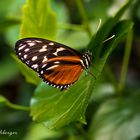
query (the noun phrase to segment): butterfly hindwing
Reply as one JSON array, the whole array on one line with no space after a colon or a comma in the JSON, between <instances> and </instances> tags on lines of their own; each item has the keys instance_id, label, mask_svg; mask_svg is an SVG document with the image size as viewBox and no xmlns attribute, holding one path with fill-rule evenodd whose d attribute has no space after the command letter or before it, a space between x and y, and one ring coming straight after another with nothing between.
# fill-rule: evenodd
<instances>
[{"instance_id":1,"label":"butterfly hindwing","mask_svg":"<svg viewBox=\"0 0 140 140\"><path fill-rule=\"evenodd\" d=\"M48 63L49 67L44 67L41 72L41 78L45 81L50 85L58 88L65 89L69 87L71 85L77 81L81 74L83 70L82 66L77 62L70 62L66 60L65 62L65 58L64 57L62 61L59 61L59 63L54 63L58 61L50 62Z\"/></svg>"}]
</instances>

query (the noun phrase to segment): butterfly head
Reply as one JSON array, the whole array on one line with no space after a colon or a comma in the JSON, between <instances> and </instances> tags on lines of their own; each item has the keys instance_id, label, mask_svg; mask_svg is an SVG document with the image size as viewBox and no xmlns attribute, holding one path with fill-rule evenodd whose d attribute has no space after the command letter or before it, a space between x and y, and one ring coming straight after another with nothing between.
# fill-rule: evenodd
<instances>
[{"instance_id":1,"label":"butterfly head","mask_svg":"<svg viewBox=\"0 0 140 140\"><path fill-rule=\"evenodd\" d=\"M84 53L82 57L83 59L81 60L83 60L82 64L85 69L88 69L91 62L92 56L92 51L91 53L88 49L88 51Z\"/></svg>"}]
</instances>

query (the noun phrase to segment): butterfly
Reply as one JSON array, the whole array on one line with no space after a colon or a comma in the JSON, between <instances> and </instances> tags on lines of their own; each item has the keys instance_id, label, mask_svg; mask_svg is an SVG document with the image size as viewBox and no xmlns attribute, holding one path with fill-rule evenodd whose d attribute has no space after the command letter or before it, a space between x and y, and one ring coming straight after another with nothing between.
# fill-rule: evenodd
<instances>
[{"instance_id":1,"label":"butterfly","mask_svg":"<svg viewBox=\"0 0 140 140\"><path fill-rule=\"evenodd\" d=\"M87 71L91 62L92 54L89 50L83 54L82 54L75 50L67 46L50 40L39 38L24 38L22 39L17 41L15 45L15 49L16 53L17 54L19 59L29 67L38 73L39 77L40 77L49 85L59 89L63 90L68 88L78 80L83 70Z\"/></svg>"}]
</instances>

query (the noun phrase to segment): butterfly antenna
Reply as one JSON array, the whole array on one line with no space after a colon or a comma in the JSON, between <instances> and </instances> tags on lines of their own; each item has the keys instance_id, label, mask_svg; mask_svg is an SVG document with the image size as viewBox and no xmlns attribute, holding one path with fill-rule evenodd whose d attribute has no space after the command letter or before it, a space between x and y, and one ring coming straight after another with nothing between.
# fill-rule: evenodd
<instances>
[{"instance_id":1,"label":"butterfly antenna","mask_svg":"<svg viewBox=\"0 0 140 140\"><path fill-rule=\"evenodd\" d=\"M101 25L102 21L101 17L99 20L99 24L98 24L96 33L97 33ZM112 35L112 36L103 41L103 43L104 43L110 40L116 36L114 35Z\"/></svg>"},{"instance_id":2,"label":"butterfly antenna","mask_svg":"<svg viewBox=\"0 0 140 140\"><path fill-rule=\"evenodd\" d=\"M103 43L104 43L110 40L116 36L114 35L112 35L112 36L103 41Z\"/></svg>"},{"instance_id":3,"label":"butterfly antenna","mask_svg":"<svg viewBox=\"0 0 140 140\"><path fill-rule=\"evenodd\" d=\"M90 72L90 71L86 69L86 72L90 74L91 75L96 79L96 76Z\"/></svg>"}]
</instances>

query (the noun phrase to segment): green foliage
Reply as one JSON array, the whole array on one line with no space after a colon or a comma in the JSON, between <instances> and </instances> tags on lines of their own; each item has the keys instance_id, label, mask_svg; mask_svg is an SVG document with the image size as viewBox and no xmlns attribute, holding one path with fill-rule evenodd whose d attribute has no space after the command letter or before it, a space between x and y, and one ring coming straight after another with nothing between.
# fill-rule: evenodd
<instances>
[{"instance_id":1,"label":"green foliage","mask_svg":"<svg viewBox=\"0 0 140 140\"><path fill-rule=\"evenodd\" d=\"M39 86L35 92L35 96L32 98L31 107L31 114L33 117L33 119L39 122L43 122L47 127L52 128L58 128L63 126L71 122L75 121L79 121L83 123L85 123L85 116L84 118L86 107L87 107L89 98L95 84L95 79L91 78L91 76L89 77L83 77L74 85L67 91L64 93L52 88L48 88L48 86L43 84L39 85ZM94 47L92 43L90 43L89 48L93 50L94 49L95 50L96 48L102 51L103 49L102 56L102 57L98 59L95 59L94 63L96 66L95 68L91 68L95 76L96 74L96 79L98 79L98 77L102 71L104 65L108 57L111 52L116 46L120 40L122 40L127 33L132 27L132 22L128 21L124 21L118 22L119 18L118 19L118 15L121 16L126 9L127 7L123 8L123 12L119 12L115 17L110 19L105 23L106 27L105 29L102 27L99 31L96 38L92 38L91 42L98 40L98 43L103 44L102 42L103 42L102 38L103 38L107 37L107 34L112 31L115 35L115 38L108 42L102 46L102 45ZM99 34L103 32L104 34L101 39ZM113 27L115 28L116 32L113 32ZM106 50L103 48L105 46ZM94 52L93 54L97 52L92 51ZM107 23L110 22L110 24Z\"/></svg>"},{"instance_id":2,"label":"green foliage","mask_svg":"<svg viewBox=\"0 0 140 140\"><path fill-rule=\"evenodd\" d=\"M50 8L50 0L27 0L27 2L25 6L23 8L23 17L20 35L21 38L30 37L39 37L53 39L56 33L56 18L55 14Z\"/></svg>"},{"instance_id":3,"label":"green foliage","mask_svg":"<svg viewBox=\"0 0 140 140\"><path fill-rule=\"evenodd\" d=\"M140 117L140 113L139 109L140 103L139 99L140 95L139 85L137 85L133 88L129 85L132 85L134 79L130 77L126 79L131 49L133 36L132 32L133 22L125 17L125 21L122 17L132 4L133 0L127 0L114 16L107 18L107 12L104 13L111 3L104 3L100 0L97 4L93 1L89 2L82 0L60 2L47 0L27 0L25 4L22 6L24 0L0 1L0 15L1 19L0 26L0 34L6 38L3 46L0 42L0 49L2 48L2 54L5 58L1 59L0 80L0 84L5 86L0 87L0 93L3 93L0 97L0 108L3 112L0 118L0 124L2 127L6 124L8 128L9 125L22 132L21 128L24 124L27 131L24 135L23 140L40 139L52 139L93 140L137 140L140 135L140 125L139 121ZM84 71L79 80L67 90L63 91L52 87L41 81L36 72L29 68L19 60L15 54L12 54L12 58L6 56L11 54L11 51L7 52L7 50L1 47L10 47L10 49L14 47L13 43L16 41L19 34L20 38L29 37L39 37L59 41L79 51L90 50L93 54L94 58L88 71L96 77L91 76ZM120 80L116 80L114 74L111 70L110 65L106 64L112 53L117 55L116 46L118 50L123 49L118 45L127 37L122 67L121 71ZM97 13L104 17L101 19L106 19L95 34L91 36L91 34L95 29L97 21L94 20L100 18ZM17 110L17 112L26 111L28 120L24 120L24 116L25 112L21 115L14 114L13 109ZM21 82L17 73L17 68L25 78L26 82ZM71 23L74 23L73 17L76 18L80 19L76 25ZM71 12L75 12L75 15L71 17L67 15ZM13 85L16 79L15 87L12 90L8 88ZM116 36L108 41L104 41L113 35ZM31 122L29 115L30 115L33 121L38 122L38 124ZM0 139L9 139L0 135ZM28 103L29 107L20 105ZM11 60L13 58L17 64L16 68L15 63ZM23 11L21 20L21 5ZM114 65L116 65L116 61L111 60ZM76 13L73 9L72 8L76 7ZM98 11L93 13L94 8ZM19 30L20 25L20 33L17 33ZM15 92L15 96L11 91ZM21 119L23 120L22 125L21 124ZM31 84L35 85L33 88ZM5 113L6 111L11 113ZM68 23L65 22L72 21Z\"/></svg>"},{"instance_id":4,"label":"green foliage","mask_svg":"<svg viewBox=\"0 0 140 140\"><path fill-rule=\"evenodd\" d=\"M20 22L19 18L20 14L20 12L17 12L20 7L22 6L23 0L14 0L8 1L10 0L6 0L4 1L0 1L0 19L1 17L0 25L1 29L0 27L0 33L4 32L5 30L15 25L18 25Z\"/></svg>"},{"instance_id":5,"label":"green foliage","mask_svg":"<svg viewBox=\"0 0 140 140\"><path fill-rule=\"evenodd\" d=\"M83 76L78 82L67 91L61 92L57 89L52 88L47 86L45 83L41 83L38 87L35 92L35 96L32 98L31 103L31 114L33 117L33 119L39 122L43 122L47 127L52 128L59 128L68 124L73 121L79 121L83 123L86 123L85 116L85 112L88 101L89 96L87 93L90 81L89 82L89 77L87 77Z\"/></svg>"},{"instance_id":6,"label":"green foliage","mask_svg":"<svg viewBox=\"0 0 140 140\"><path fill-rule=\"evenodd\" d=\"M96 137L96 139L103 140L110 140L108 139L117 140L131 140L135 139L139 136L140 132L140 123L139 119L140 115L139 106L140 100L139 95L138 95L134 93L134 95L130 97L121 99L111 99L103 103L98 110L91 125L90 132L92 138Z\"/></svg>"},{"instance_id":7,"label":"green foliage","mask_svg":"<svg viewBox=\"0 0 140 140\"><path fill-rule=\"evenodd\" d=\"M88 77L83 76L80 80L67 91L63 93L53 88L48 88L48 86L44 84L39 85L35 92L35 96L32 99L31 110L31 114L33 117L33 119L43 123L50 128L58 128L63 126L73 121L79 121L83 123L85 123L85 111L88 104L88 102L91 93L95 84L95 79ZM96 67L97 68L93 68L94 76L95 74L97 79L102 70L108 56L111 52L112 48L114 48L117 44L126 34L128 30L132 27L132 23L128 21L124 21L120 23L118 23L118 29L123 27L123 31L122 32L118 32L117 36L115 40L110 43L109 50L107 47L107 51L104 52L104 57L95 61ZM50 111L49 107L50 108L52 109Z\"/></svg>"}]
</instances>

